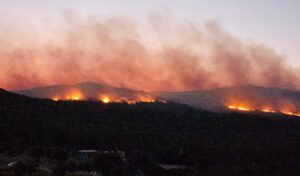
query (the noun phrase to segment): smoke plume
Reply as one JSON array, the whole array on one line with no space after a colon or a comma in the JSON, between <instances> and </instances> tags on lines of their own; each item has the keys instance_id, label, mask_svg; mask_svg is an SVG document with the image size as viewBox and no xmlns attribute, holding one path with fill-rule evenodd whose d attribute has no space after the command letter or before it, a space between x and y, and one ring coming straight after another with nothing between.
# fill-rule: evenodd
<instances>
[{"instance_id":1,"label":"smoke plume","mask_svg":"<svg viewBox=\"0 0 300 176\"><path fill-rule=\"evenodd\" d=\"M291 88L300 88L299 70L291 67L285 62L285 58L277 53L272 49L262 44L242 41L236 38L221 27L217 22L209 21L201 25L187 20L171 19L153 15L142 21L128 17L115 17L107 18L93 17L83 18L77 15L66 15L63 25L53 25L45 26L45 33L42 28L36 29L33 25L31 30L11 26L9 30L5 29L5 24L0 24L2 31L0 37L0 87L13 90L52 84L69 84L87 81L92 81L109 85L149 91L176 91L213 88L217 87L250 84L254 84L262 86L273 86Z\"/></svg>"}]
</instances>

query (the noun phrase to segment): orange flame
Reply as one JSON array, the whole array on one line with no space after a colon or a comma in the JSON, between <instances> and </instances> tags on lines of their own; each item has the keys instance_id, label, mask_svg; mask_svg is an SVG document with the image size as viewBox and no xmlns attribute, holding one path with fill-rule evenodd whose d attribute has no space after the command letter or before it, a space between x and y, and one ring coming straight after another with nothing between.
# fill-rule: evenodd
<instances>
[{"instance_id":1,"label":"orange flame","mask_svg":"<svg viewBox=\"0 0 300 176\"><path fill-rule=\"evenodd\" d=\"M264 107L260 110L263 112L268 113L276 113L276 111L274 110L275 109L270 106L268 104L267 106L262 106Z\"/></svg>"},{"instance_id":2,"label":"orange flame","mask_svg":"<svg viewBox=\"0 0 300 176\"><path fill-rule=\"evenodd\" d=\"M59 101L61 99L57 96L55 96L51 98L53 101Z\"/></svg>"},{"instance_id":3,"label":"orange flame","mask_svg":"<svg viewBox=\"0 0 300 176\"><path fill-rule=\"evenodd\" d=\"M71 91L65 94L66 95L58 96L56 95L51 98L54 101L64 100L71 101L76 101L83 100L84 98L81 92L77 90L72 90L74 91Z\"/></svg>"},{"instance_id":4,"label":"orange flame","mask_svg":"<svg viewBox=\"0 0 300 176\"><path fill-rule=\"evenodd\" d=\"M261 111L268 113L275 113L277 112L271 109L265 108L267 109L262 109Z\"/></svg>"},{"instance_id":5,"label":"orange flame","mask_svg":"<svg viewBox=\"0 0 300 176\"><path fill-rule=\"evenodd\" d=\"M139 102L152 103L156 101L165 102L163 101L157 100L150 96L138 96L134 98L129 98L113 96L114 95L101 94L99 100L100 98L100 101L106 104L109 103L115 103L122 102L130 104L135 104Z\"/></svg>"},{"instance_id":6,"label":"orange flame","mask_svg":"<svg viewBox=\"0 0 300 176\"><path fill-rule=\"evenodd\" d=\"M262 108L251 108L251 106L247 105L240 105L242 104L237 105L233 105L229 104L231 105L227 105L227 108L231 110L240 111L260 111L266 113L281 113L286 115L295 116L299 116L300 118L300 113L295 112L290 110L279 110L277 111L273 109L275 108L272 108L269 106Z\"/></svg>"},{"instance_id":7,"label":"orange flame","mask_svg":"<svg viewBox=\"0 0 300 176\"><path fill-rule=\"evenodd\" d=\"M252 111L255 110L246 106L239 106L229 105L228 108L233 110L246 111Z\"/></svg>"},{"instance_id":8,"label":"orange flame","mask_svg":"<svg viewBox=\"0 0 300 176\"><path fill-rule=\"evenodd\" d=\"M110 97L106 95L101 95L100 97L100 101L101 101L106 104L112 102Z\"/></svg>"},{"instance_id":9,"label":"orange flame","mask_svg":"<svg viewBox=\"0 0 300 176\"><path fill-rule=\"evenodd\" d=\"M300 113L296 113L288 111L282 111L280 112L286 115L295 116L299 116L300 118Z\"/></svg>"}]
</instances>

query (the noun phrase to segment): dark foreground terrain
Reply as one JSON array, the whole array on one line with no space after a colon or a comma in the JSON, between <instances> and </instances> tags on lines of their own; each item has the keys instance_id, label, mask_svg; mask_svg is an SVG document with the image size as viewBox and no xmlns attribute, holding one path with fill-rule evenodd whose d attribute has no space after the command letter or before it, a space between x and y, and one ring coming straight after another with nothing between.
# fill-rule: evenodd
<instances>
[{"instance_id":1,"label":"dark foreground terrain","mask_svg":"<svg viewBox=\"0 0 300 176\"><path fill-rule=\"evenodd\" d=\"M218 114L192 108L188 106L172 103L141 103L130 105L124 103L104 104L97 102L74 101L70 102L60 101L56 102L44 99L34 99L0 90L0 175L11 174L21 175L26 172L37 176L38 170L46 170L43 175L73 175L80 175L81 171L99 171L104 175L187 175L268 175L272 176L281 175L300 175L300 119L296 117L288 117L278 114L270 114L254 113L250 114L240 113L228 113ZM95 157L82 158L78 157L78 150L88 149Z\"/></svg>"}]
</instances>

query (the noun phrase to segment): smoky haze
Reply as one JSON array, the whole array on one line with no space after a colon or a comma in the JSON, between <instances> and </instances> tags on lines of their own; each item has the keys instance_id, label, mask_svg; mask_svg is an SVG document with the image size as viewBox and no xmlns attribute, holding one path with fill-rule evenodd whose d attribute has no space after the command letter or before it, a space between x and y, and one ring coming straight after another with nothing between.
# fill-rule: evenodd
<instances>
[{"instance_id":1,"label":"smoky haze","mask_svg":"<svg viewBox=\"0 0 300 176\"><path fill-rule=\"evenodd\" d=\"M15 25L8 27L1 23L4 33L0 34L2 42L0 46L0 87L11 90L21 89L44 85L57 84L70 84L87 81L91 81L118 87L123 87L140 90L151 91L177 91L203 89L248 84L253 84L263 86L272 86L298 89L300 87L299 70L290 66L286 61L285 57L278 54L271 48L259 43L241 41L225 30L218 22L210 21L200 24L186 20L177 19L156 15L150 15L142 21L129 17L116 17L104 18L92 16L87 18L74 14L66 14L63 25L44 26L45 30L52 31L50 36L48 32L43 35L37 35L36 31L43 34L42 29L28 28ZM23 32L27 35L22 36Z\"/></svg>"}]
</instances>

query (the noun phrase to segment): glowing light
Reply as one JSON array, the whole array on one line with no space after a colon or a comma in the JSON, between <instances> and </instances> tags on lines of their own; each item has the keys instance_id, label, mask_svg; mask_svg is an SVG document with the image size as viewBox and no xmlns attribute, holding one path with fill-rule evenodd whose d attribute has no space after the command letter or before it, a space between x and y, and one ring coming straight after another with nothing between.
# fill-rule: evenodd
<instances>
[{"instance_id":1,"label":"glowing light","mask_svg":"<svg viewBox=\"0 0 300 176\"><path fill-rule=\"evenodd\" d=\"M148 103L152 103L160 100L155 100L153 97L149 96L141 96L137 95L137 97L132 98L124 97L120 97L116 95L112 95L102 94L99 99L100 99L100 101L107 104L108 103L114 102L115 103L120 103L135 104L141 102ZM164 101L159 101L162 102L166 102Z\"/></svg>"},{"instance_id":2,"label":"glowing light","mask_svg":"<svg viewBox=\"0 0 300 176\"><path fill-rule=\"evenodd\" d=\"M77 90L74 90L70 91L68 94L67 92L66 99L72 101L76 101L84 99L84 98L81 92Z\"/></svg>"},{"instance_id":3,"label":"glowing light","mask_svg":"<svg viewBox=\"0 0 300 176\"><path fill-rule=\"evenodd\" d=\"M73 100L80 100L80 97L78 96L74 96L70 98Z\"/></svg>"},{"instance_id":4,"label":"glowing light","mask_svg":"<svg viewBox=\"0 0 300 176\"><path fill-rule=\"evenodd\" d=\"M300 117L300 113L296 113L291 111L284 110L280 111L276 111L271 108L268 107L268 108L259 109L259 108L256 109L250 108L246 106L242 106L228 105L227 108L232 110L241 111L259 111L267 113L280 113L291 116L296 116Z\"/></svg>"},{"instance_id":5,"label":"glowing light","mask_svg":"<svg viewBox=\"0 0 300 176\"><path fill-rule=\"evenodd\" d=\"M229 109L238 109L234 106L228 106Z\"/></svg>"},{"instance_id":6,"label":"glowing light","mask_svg":"<svg viewBox=\"0 0 300 176\"><path fill-rule=\"evenodd\" d=\"M276 113L290 116L296 116L300 117L300 112L298 109L298 105L293 102L289 101L285 101L284 99L277 102L273 102L266 99L265 102L262 98L257 99L249 97L246 97L242 98L231 96L233 97L227 97L227 99L225 103L224 104L224 108L225 108L232 111L245 111L250 112L248 111L255 112L259 112L263 113L276 114Z\"/></svg>"},{"instance_id":7,"label":"glowing light","mask_svg":"<svg viewBox=\"0 0 300 176\"><path fill-rule=\"evenodd\" d=\"M159 102L166 103L166 101L157 99L157 100L151 96L137 95L134 97L129 98L111 94L100 94L99 99L102 102L106 104L111 103L120 103L135 104L141 102L148 103ZM63 95L56 95L51 98L53 101L57 101L61 100L66 101L74 101L85 100L85 98L81 92L76 90L75 90L67 92Z\"/></svg>"},{"instance_id":8,"label":"glowing light","mask_svg":"<svg viewBox=\"0 0 300 176\"><path fill-rule=\"evenodd\" d=\"M61 100L57 97L50 98L54 101L58 101Z\"/></svg>"},{"instance_id":9,"label":"glowing light","mask_svg":"<svg viewBox=\"0 0 300 176\"><path fill-rule=\"evenodd\" d=\"M275 113L277 112L271 109L267 108L265 109L260 110L263 112L270 113Z\"/></svg>"},{"instance_id":10,"label":"glowing light","mask_svg":"<svg viewBox=\"0 0 300 176\"><path fill-rule=\"evenodd\" d=\"M109 103L110 101L110 99L108 97L101 100L105 103Z\"/></svg>"},{"instance_id":11,"label":"glowing light","mask_svg":"<svg viewBox=\"0 0 300 176\"><path fill-rule=\"evenodd\" d=\"M76 101L83 100L84 98L83 94L80 91L76 90L67 90L69 91L64 93L53 95L53 97L51 99L54 101L60 101L58 100L69 101Z\"/></svg>"},{"instance_id":12,"label":"glowing light","mask_svg":"<svg viewBox=\"0 0 300 176\"><path fill-rule=\"evenodd\" d=\"M293 113L291 112L281 112L284 114L289 115L293 115Z\"/></svg>"},{"instance_id":13,"label":"glowing light","mask_svg":"<svg viewBox=\"0 0 300 176\"><path fill-rule=\"evenodd\" d=\"M128 100L127 103L130 104L135 104L141 102L147 103L151 103L155 102L155 99L151 97L139 97L137 98L132 100Z\"/></svg>"},{"instance_id":14,"label":"glowing light","mask_svg":"<svg viewBox=\"0 0 300 176\"><path fill-rule=\"evenodd\" d=\"M71 96L67 96L66 99L66 100L73 101L77 101L82 99L80 95L75 95Z\"/></svg>"},{"instance_id":15,"label":"glowing light","mask_svg":"<svg viewBox=\"0 0 300 176\"><path fill-rule=\"evenodd\" d=\"M245 111L250 111L252 110L244 107L237 107L238 110Z\"/></svg>"},{"instance_id":16,"label":"glowing light","mask_svg":"<svg viewBox=\"0 0 300 176\"><path fill-rule=\"evenodd\" d=\"M82 97L78 95L73 95L75 96L67 96L64 98L55 97L51 98L53 101L65 100L70 101L78 101L82 99Z\"/></svg>"},{"instance_id":17,"label":"glowing light","mask_svg":"<svg viewBox=\"0 0 300 176\"><path fill-rule=\"evenodd\" d=\"M112 101L110 97L106 95L101 95L100 97L100 101L101 101L106 104L112 102Z\"/></svg>"},{"instance_id":18,"label":"glowing light","mask_svg":"<svg viewBox=\"0 0 300 176\"><path fill-rule=\"evenodd\" d=\"M295 116L296 116L300 117L300 114L298 113L296 113L288 111L282 111L280 112L286 115Z\"/></svg>"},{"instance_id":19,"label":"glowing light","mask_svg":"<svg viewBox=\"0 0 300 176\"><path fill-rule=\"evenodd\" d=\"M228 108L233 110L246 111L254 111L254 109L246 107L247 106L237 106L229 105Z\"/></svg>"}]
</instances>

